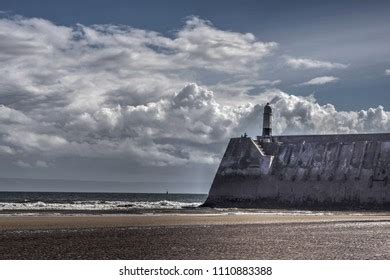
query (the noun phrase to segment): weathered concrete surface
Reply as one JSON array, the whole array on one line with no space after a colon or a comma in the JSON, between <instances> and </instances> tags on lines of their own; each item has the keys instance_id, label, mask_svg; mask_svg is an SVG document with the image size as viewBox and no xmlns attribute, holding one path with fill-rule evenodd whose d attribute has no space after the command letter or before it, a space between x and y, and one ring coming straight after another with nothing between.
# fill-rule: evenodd
<instances>
[{"instance_id":1,"label":"weathered concrete surface","mask_svg":"<svg viewBox=\"0 0 390 280\"><path fill-rule=\"evenodd\" d=\"M390 209L390 134L360 134L356 135L343 135L279 136L272 139L284 142L261 142L261 136L256 142L249 138L235 138L231 139L213 182L205 206L224 207L284 207L330 209Z\"/></svg>"}]
</instances>

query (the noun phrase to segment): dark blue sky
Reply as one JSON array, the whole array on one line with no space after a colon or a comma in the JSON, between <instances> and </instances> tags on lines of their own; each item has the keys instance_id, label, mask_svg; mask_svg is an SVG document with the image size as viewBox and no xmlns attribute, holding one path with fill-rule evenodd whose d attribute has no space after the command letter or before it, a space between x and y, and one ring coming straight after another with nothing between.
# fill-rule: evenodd
<instances>
[{"instance_id":1,"label":"dark blue sky","mask_svg":"<svg viewBox=\"0 0 390 280\"><path fill-rule=\"evenodd\" d=\"M80 23L87 25L109 23L132 25L139 28L157 30L162 32L174 29L178 26L178 20L190 15L197 15L210 20L222 28L235 29L240 31L253 32L261 36L265 35L267 40L281 40L279 33L290 34L291 29L297 31L298 28L314 29L321 26L326 29L326 27L337 28L333 31L339 30L340 24L349 26L353 28L360 28L356 24L371 22L380 23L389 16L388 11L390 5L388 1L300 1L290 1L272 0L268 1L244 0L239 1L223 0L206 1L202 0L195 1L181 0L153 1L149 0L137 1L119 0L113 1L91 0L78 1L74 0L63 1L53 0L38 0L34 1L22 0L5 1L0 1L2 10L30 17L42 17L60 24L70 25Z\"/></svg>"}]
</instances>

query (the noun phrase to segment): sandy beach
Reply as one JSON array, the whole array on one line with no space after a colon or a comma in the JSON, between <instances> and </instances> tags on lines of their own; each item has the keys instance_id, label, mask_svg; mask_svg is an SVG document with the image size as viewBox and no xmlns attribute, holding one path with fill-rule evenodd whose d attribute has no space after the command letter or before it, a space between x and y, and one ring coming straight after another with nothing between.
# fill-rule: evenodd
<instances>
[{"instance_id":1,"label":"sandy beach","mask_svg":"<svg viewBox=\"0 0 390 280\"><path fill-rule=\"evenodd\" d=\"M258 214L254 213L238 214L181 214L135 215L94 215L62 216L45 215L33 216L0 216L0 259L390 259L390 215L386 213L353 213L324 213L317 215L283 214Z\"/></svg>"}]
</instances>

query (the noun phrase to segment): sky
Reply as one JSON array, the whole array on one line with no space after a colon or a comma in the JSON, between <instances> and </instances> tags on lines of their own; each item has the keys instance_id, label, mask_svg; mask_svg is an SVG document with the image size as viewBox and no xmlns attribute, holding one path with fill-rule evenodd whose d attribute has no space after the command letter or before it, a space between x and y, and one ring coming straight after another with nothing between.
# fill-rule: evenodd
<instances>
[{"instance_id":1,"label":"sky","mask_svg":"<svg viewBox=\"0 0 390 280\"><path fill-rule=\"evenodd\" d=\"M123 191L164 191L171 184L177 192L207 192L229 139L247 132L252 137L261 133L262 107L269 101L274 109L273 134L309 134L390 132L390 1L102 1L0 1L0 178L80 180L132 182ZM97 184L96 191L110 191L110 184ZM18 187L0 184L0 190L14 190ZM67 191L66 187L53 186L52 190Z\"/></svg>"}]
</instances>

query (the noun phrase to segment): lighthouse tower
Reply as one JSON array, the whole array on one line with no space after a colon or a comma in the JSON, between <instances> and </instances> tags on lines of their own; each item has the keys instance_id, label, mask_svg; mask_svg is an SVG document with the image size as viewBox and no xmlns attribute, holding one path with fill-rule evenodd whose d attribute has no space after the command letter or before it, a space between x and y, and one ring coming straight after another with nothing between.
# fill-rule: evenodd
<instances>
[{"instance_id":1,"label":"lighthouse tower","mask_svg":"<svg viewBox=\"0 0 390 280\"><path fill-rule=\"evenodd\" d=\"M272 135L272 130L271 126L272 120L272 109L268 102L264 108L263 119L263 133L262 131L263 140L270 139Z\"/></svg>"}]
</instances>

